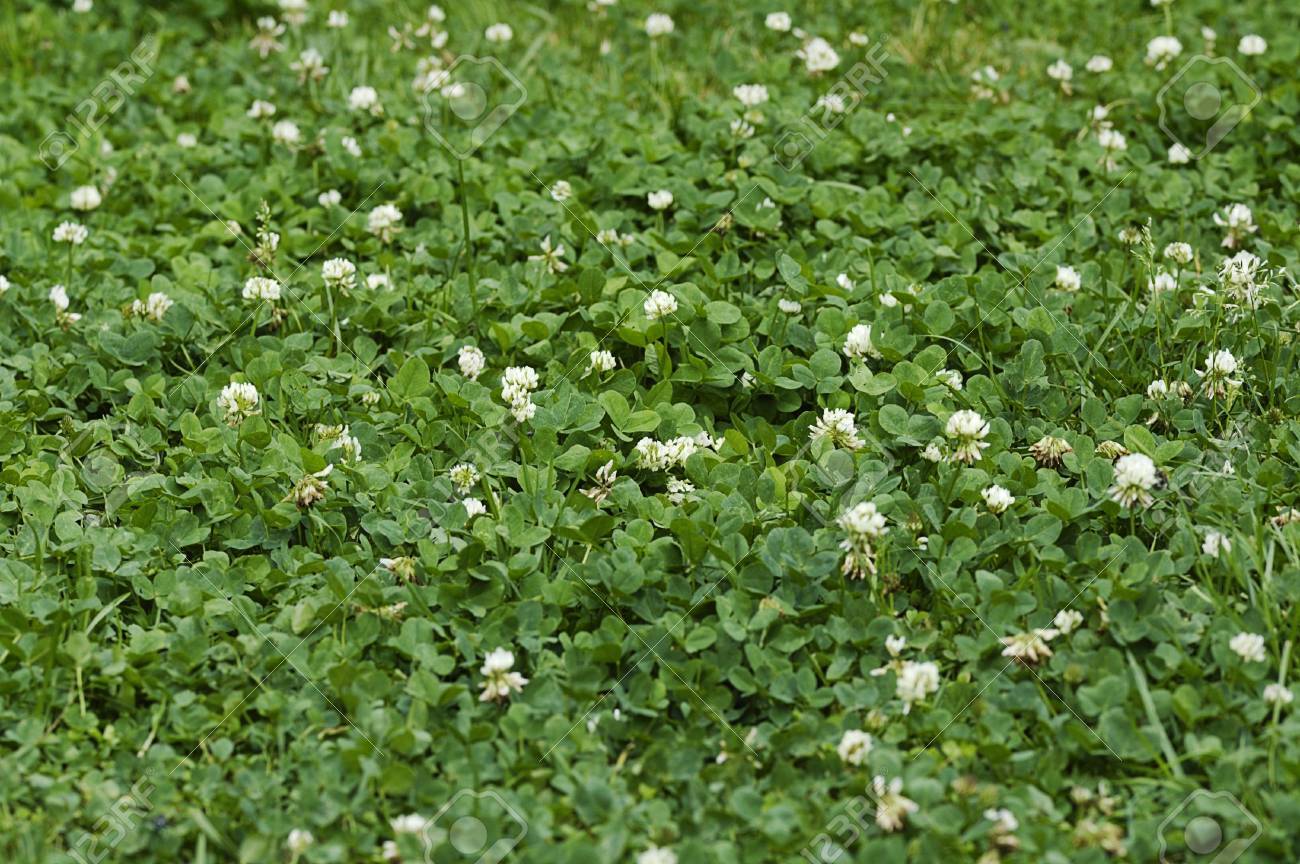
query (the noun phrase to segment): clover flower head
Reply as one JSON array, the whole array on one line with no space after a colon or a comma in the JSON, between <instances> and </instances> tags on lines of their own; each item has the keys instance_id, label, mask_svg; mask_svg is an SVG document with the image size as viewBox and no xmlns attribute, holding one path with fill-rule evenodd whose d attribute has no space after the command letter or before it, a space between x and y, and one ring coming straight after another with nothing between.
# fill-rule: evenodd
<instances>
[{"instance_id":1,"label":"clover flower head","mask_svg":"<svg viewBox=\"0 0 1300 864\"><path fill-rule=\"evenodd\" d=\"M989 431L989 425L977 411L963 409L956 412L950 416L945 426L945 434L954 441L954 449L950 457L953 461L971 464L979 460L983 450L990 446L984 439Z\"/></svg>"},{"instance_id":2,"label":"clover flower head","mask_svg":"<svg viewBox=\"0 0 1300 864\"><path fill-rule=\"evenodd\" d=\"M840 409L825 409L820 419L810 427L811 440L816 441L824 439L829 440L833 446L851 450L860 449L864 443L857 433L856 419L851 411Z\"/></svg>"}]
</instances>

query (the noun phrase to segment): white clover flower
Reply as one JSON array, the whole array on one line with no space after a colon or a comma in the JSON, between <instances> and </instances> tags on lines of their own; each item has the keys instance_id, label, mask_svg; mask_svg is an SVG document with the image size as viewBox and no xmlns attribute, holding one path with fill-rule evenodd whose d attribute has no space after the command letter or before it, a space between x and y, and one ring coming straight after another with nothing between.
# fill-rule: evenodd
<instances>
[{"instance_id":1,"label":"white clover flower","mask_svg":"<svg viewBox=\"0 0 1300 864\"><path fill-rule=\"evenodd\" d=\"M316 503L325 500L330 489L326 478L332 473L334 465L330 464L320 471L304 475L296 482L284 500L288 501L292 500L299 508L304 509L310 507Z\"/></svg>"},{"instance_id":2,"label":"white clover flower","mask_svg":"<svg viewBox=\"0 0 1300 864\"><path fill-rule=\"evenodd\" d=\"M983 815L985 819L994 824L990 832L995 835L1006 835L1013 834L1019 827L1019 822L1013 812L1005 808L991 808L984 811Z\"/></svg>"},{"instance_id":3,"label":"white clover flower","mask_svg":"<svg viewBox=\"0 0 1300 864\"><path fill-rule=\"evenodd\" d=\"M390 819L390 827L396 835L417 835L422 833L429 824L429 820L425 817L418 814L410 814Z\"/></svg>"},{"instance_id":4,"label":"white clover flower","mask_svg":"<svg viewBox=\"0 0 1300 864\"><path fill-rule=\"evenodd\" d=\"M690 436L680 436L664 443L647 437L640 439L635 447L638 463L650 470L664 470L684 464L686 460L698 450L700 443Z\"/></svg>"},{"instance_id":5,"label":"white clover flower","mask_svg":"<svg viewBox=\"0 0 1300 864\"><path fill-rule=\"evenodd\" d=\"M1122 456L1115 462L1114 484L1110 487L1109 496L1123 507L1132 507L1139 504L1143 507L1149 507L1153 500L1149 490L1156 485L1158 477L1153 461L1147 455L1130 453Z\"/></svg>"},{"instance_id":6,"label":"white clover flower","mask_svg":"<svg viewBox=\"0 0 1300 864\"><path fill-rule=\"evenodd\" d=\"M612 352L605 350L595 350L590 352L588 374L593 373L603 373L613 370L617 365L617 361Z\"/></svg>"},{"instance_id":7,"label":"white clover flower","mask_svg":"<svg viewBox=\"0 0 1300 864\"><path fill-rule=\"evenodd\" d=\"M467 345L461 347L458 352L458 365L462 375L471 380L476 380L485 367L485 357L482 351L474 346Z\"/></svg>"},{"instance_id":8,"label":"white clover flower","mask_svg":"<svg viewBox=\"0 0 1300 864\"><path fill-rule=\"evenodd\" d=\"M1181 165L1189 163L1192 155L1190 150L1185 145L1176 142L1169 147L1167 155L1168 162L1173 165Z\"/></svg>"},{"instance_id":9,"label":"white clover flower","mask_svg":"<svg viewBox=\"0 0 1300 864\"><path fill-rule=\"evenodd\" d=\"M194 134L186 132L178 134L175 140L177 145L182 148L187 149L195 147L198 143L197 138Z\"/></svg>"},{"instance_id":10,"label":"white clover flower","mask_svg":"<svg viewBox=\"0 0 1300 864\"><path fill-rule=\"evenodd\" d=\"M242 298L247 301L278 301L281 297L281 285L275 278L255 276L247 279L242 291Z\"/></svg>"},{"instance_id":11,"label":"white clover flower","mask_svg":"<svg viewBox=\"0 0 1300 864\"><path fill-rule=\"evenodd\" d=\"M284 34L286 28L273 17L264 15L256 20L258 31L250 41L249 46L258 52L260 58L265 59L272 53L282 51L284 46L278 41L277 37Z\"/></svg>"},{"instance_id":12,"label":"white clover flower","mask_svg":"<svg viewBox=\"0 0 1300 864\"><path fill-rule=\"evenodd\" d=\"M485 677L479 701L497 701L510 697L513 692L520 692L529 681L519 673L511 671L514 665L514 655L510 650L499 648L488 653L480 672Z\"/></svg>"},{"instance_id":13,"label":"white clover flower","mask_svg":"<svg viewBox=\"0 0 1300 864\"><path fill-rule=\"evenodd\" d=\"M480 479L480 474L472 463L458 463L449 470L449 477L460 495L468 494L471 489Z\"/></svg>"},{"instance_id":14,"label":"white clover flower","mask_svg":"<svg viewBox=\"0 0 1300 864\"><path fill-rule=\"evenodd\" d=\"M290 831L287 840L287 846L292 855L298 856L302 854L315 843L315 839L313 835L310 831L303 829L294 829Z\"/></svg>"},{"instance_id":15,"label":"white clover flower","mask_svg":"<svg viewBox=\"0 0 1300 864\"><path fill-rule=\"evenodd\" d=\"M971 73L970 78L972 82L970 90L973 97L981 100L994 101L999 97L995 86L1000 79L1000 73L991 64L976 69ZM891 114L886 117L889 122L893 122L893 115Z\"/></svg>"},{"instance_id":16,"label":"white clover flower","mask_svg":"<svg viewBox=\"0 0 1300 864\"><path fill-rule=\"evenodd\" d=\"M846 730L836 748L839 756L845 764L856 766L862 765L873 748L873 740L871 735L861 730Z\"/></svg>"},{"instance_id":17,"label":"white clover flower","mask_svg":"<svg viewBox=\"0 0 1300 864\"><path fill-rule=\"evenodd\" d=\"M845 512L837 519L837 524L854 539L878 539L888 532L887 522L884 515L880 513L873 502L861 502Z\"/></svg>"},{"instance_id":18,"label":"white clover flower","mask_svg":"<svg viewBox=\"0 0 1300 864\"><path fill-rule=\"evenodd\" d=\"M529 255L527 260L542 263L550 273L555 274L562 273L567 270L569 265L561 259L566 250L563 244L553 244L549 234L542 239L539 245L539 254Z\"/></svg>"},{"instance_id":19,"label":"white clover flower","mask_svg":"<svg viewBox=\"0 0 1300 864\"><path fill-rule=\"evenodd\" d=\"M982 451L991 445L983 440L989 432L989 425L978 412L970 410L959 410L950 416L945 426L945 433L950 439L954 439L954 449L950 458L954 461L972 464L980 459Z\"/></svg>"},{"instance_id":20,"label":"white clover flower","mask_svg":"<svg viewBox=\"0 0 1300 864\"><path fill-rule=\"evenodd\" d=\"M924 460L934 463L942 462L946 458L944 453L940 446L935 443L930 443L925 447L920 455Z\"/></svg>"},{"instance_id":21,"label":"white clover flower","mask_svg":"<svg viewBox=\"0 0 1300 864\"><path fill-rule=\"evenodd\" d=\"M525 422L532 419L536 411L536 406L531 400L531 393L538 388L540 382L536 371L531 367L509 367L505 369L501 379L503 401L507 403L517 422Z\"/></svg>"},{"instance_id":22,"label":"white clover flower","mask_svg":"<svg viewBox=\"0 0 1300 864\"><path fill-rule=\"evenodd\" d=\"M1232 546L1230 539L1219 531L1211 530L1206 535L1202 545L1202 552L1209 557L1217 559L1221 553L1230 553Z\"/></svg>"},{"instance_id":23,"label":"white clover flower","mask_svg":"<svg viewBox=\"0 0 1300 864\"><path fill-rule=\"evenodd\" d=\"M253 119L260 119L273 116L276 112L276 107L273 103L258 99L252 102L247 112L247 116Z\"/></svg>"},{"instance_id":24,"label":"white clover flower","mask_svg":"<svg viewBox=\"0 0 1300 864\"><path fill-rule=\"evenodd\" d=\"M1183 47L1180 41L1175 37L1166 35L1153 38L1148 43L1145 61L1147 65L1151 65L1157 70L1162 70L1174 59L1182 53Z\"/></svg>"},{"instance_id":25,"label":"white clover flower","mask_svg":"<svg viewBox=\"0 0 1300 864\"><path fill-rule=\"evenodd\" d=\"M90 12L93 8L93 0L74 0L72 7L72 9L75 13L82 14Z\"/></svg>"},{"instance_id":26,"label":"white clover flower","mask_svg":"<svg viewBox=\"0 0 1300 864\"><path fill-rule=\"evenodd\" d=\"M674 314L679 306L674 296L660 289L655 289L643 303L643 310L646 317L649 321L655 321L665 316Z\"/></svg>"},{"instance_id":27,"label":"white clover flower","mask_svg":"<svg viewBox=\"0 0 1300 864\"><path fill-rule=\"evenodd\" d=\"M378 274L371 274L366 277L366 285L368 289L377 290L390 287L390 282L389 277L385 274L380 273Z\"/></svg>"},{"instance_id":28,"label":"white clover flower","mask_svg":"<svg viewBox=\"0 0 1300 864\"><path fill-rule=\"evenodd\" d=\"M402 230L402 213L394 204L384 204L376 207L369 213L367 223L368 230L384 243L390 242L396 234Z\"/></svg>"},{"instance_id":29,"label":"white clover flower","mask_svg":"<svg viewBox=\"0 0 1300 864\"><path fill-rule=\"evenodd\" d=\"M670 502L675 505L680 505L689 499L693 498L692 493L695 493L695 486L688 480L673 478L669 478L667 485L667 497Z\"/></svg>"},{"instance_id":30,"label":"white clover flower","mask_svg":"<svg viewBox=\"0 0 1300 864\"><path fill-rule=\"evenodd\" d=\"M1081 275L1076 269L1071 266L1065 265L1057 265L1056 272L1055 284L1057 288L1067 291L1077 291L1081 286Z\"/></svg>"},{"instance_id":31,"label":"white clover flower","mask_svg":"<svg viewBox=\"0 0 1300 864\"><path fill-rule=\"evenodd\" d=\"M1062 635L1068 635L1083 624L1084 617L1080 612L1070 609L1059 610L1052 622Z\"/></svg>"},{"instance_id":32,"label":"white clover flower","mask_svg":"<svg viewBox=\"0 0 1300 864\"><path fill-rule=\"evenodd\" d=\"M382 113L382 105L375 87L361 85L353 88L349 93L348 102L349 109L356 112L367 112L378 115Z\"/></svg>"},{"instance_id":33,"label":"white clover flower","mask_svg":"<svg viewBox=\"0 0 1300 864\"><path fill-rule=\"evenodd\" d=\"M872 326L868 324L858 324L853 327L846 336L844 345L842 350L845 356L851 359L861 359L867 357L878 359L882 356L872 343Z\"/></svg>"},{"instance_id":34,"label":"white clover flower","mask_svg":"<svg viewBox=\"0 0 1300 864\"><path fill-rule=\"evenodd\" d=\"M55 307L56 311L63 312L69 308L70 302L66 289L62 284L55 284L51 288L48 294L48 299Z\"/></svg>"},{"instance_id":35,"label":"white clover flower","mask_svg":"<svg viewBox=\"0 0 1300 864\"><path fill-rule=\"evenodd\" d=\"M981 495L987 508L994 514L1001 514L1011 506L1016 500L1007 489L999 485L995 484L982 490Z\"/></svg>"},{"instance_id":36,"label":"white clover flower","mask_svg":"<svg viewBox=\"0 0 1300 864\"><path fill-rule=\"evenodd\" d=\"M260 396L255 386L250 383L232 381L222 389L217 400L217 406L223 411L225 422L230 426L237 426L245 419L260 412Z\"/></svg>"},{"instance_id":37,"label":"white clover flower","mask_svg":"<svg viewBox=\"0 0 1300 864\"><path fill-rule=\"evenodd\" d=\"M651 845L646 849L638 854L636 860L636 864L677 864L678 860L676 855L672 850Z\"/></svg>"},{"instance_id":38,"label":"white clover flower","mask_svg":"<svg viewBox=\"0 0 1300 864\"><path fill-rule=\"evenodd\" d=\"M1240 632L1229 641L1229 648L1245 662L1264 662L1267 658L1265 647L1265 640L1262 635L1245 632Z\"/></svg>"},{"instance_id":39,"label":"white clover flower","mask_svg":"<svg viewBox=\"0 0 1300 864\"><path fill-rule=\"evenodd\" d=\"M178 75L173 79L172 88L173 92L181 95L190 93L192 89L191 83L186 75Z\"/></svg>"},{"instance_id":40,"label":"white clover flower","mask_svg":"<svg viewBox=\"0 0 1300 864\"><path fill-rule=\"evenodd\" d=\"M391 558L383 557L379 559L379 565L395 575L408 582L413 581L416 577L416 560L410 557ZM404 833L397 825L397 820L393 820L392 824L396 833Z\"/></svg>"},{"instance_id":41,"label":"white clover flower","mask_svg":"<svg viewBox=\"0 0 1300 864\"><path fill-rule=\"evenodd\" d=\"M1263 698L1266 703L1276 706L1283 706L1291 704L1294 698L1292 691L1283 685L1278 683L1271 683L1264 688L1263 694Z\"/></svg>"},{"instance_id":42,"label":"white clover flower","mask_svg":"<svg viewBox=\"0 0 1300 864\"><path fill-rule=\"evenodd\" d=\"M834 114L842 114L846 112L849 106L843 96L837 93L826 93L819 97L816 103L817 107Z\"/></svg>"},{"instance_id":43,"label":"white clover flower","mask_svg":"<svg viewBox=\"0 0 1300 864\"><path fill-rule=\"evenodd\" d=\"M1046 73L1050 78L1064 84L1072 80L1073 74L1073 70L1070 64L1063 59L1058 59L1047 67Z\"/></svg>"},{"instance_id":44,"label":"white clover flower","mask_svg":"<svg viewBox=\"0 0 1300 864\"><path fill-rule=\"evenodd\" d=\"M778 308L783 314L790 315L798 315L802 310L802 306L800 302L785 298L778 299Z\"/></svg>"},{"instance_id":45,"label":"white clover flower","mask_svg":"<svg viewBox=\"0 0 1300 864\"><path fill-rule=\"evenodd\" d=\"M70 194L70 205L72 209L83 211L90 211L98 208L102 202L102 198L98 188L92 185L85 185L76 188Z\"/></svg>"},{"instance_id":46,"label":"white clover flower","mask_svg":"<svg viewBox=\"0 0 1300 864\"><path fill-rule=\"evenodd\" d=\"M513 31L510 25L505 23L495 23L486 28L484 35L485 39L489 42L498 44L510 42L513 38Z\"/></svg>"},{"instance_id":47,"label":"white clover flower","mask_svg":"<svg viewBox=\"0 0 1300 864\"><path fill-rule=\"evenodd\" d=\"M647 196L647 202L651 209L658 211L663 211L670 207L674 201L673 192L666 190L651 191Z\"/></svg>"},{"instance_id":48,"label":"white clover flower","mask_svg":"<svg viewBox=\"0 0 1300 864\"><path fill-rule=\"evenodd\" d=\"M898 831L903 827L908 816L918 812L919 806L912 800L902 795L903 783L902 778L895 778L887 782L883 776L873 778L872 789L876 802L875 821L880 828L891 833Z\"/></svg>"},{"instance_id":49,"label":"white clover flower","mask_svg":"<svg viewBox=\"0 0 1300 864\"><path fill-rule=\"evenodd\" d=\"M1197 370L1203 381L1204 388L1210 395L1222 397L1241 386L1241 379L1232 377L1238 370L1240 361L1228 350L1217 350L1208 355L1204 370Z\"/></svg>"},{"instance_id":50,"label":"white clover flower","mask_svg":"<svg viewBox=\"0 0 1300 864\"><path fill-rule=\"evenodd\" d=\"M322 55L315 49L309 48L302 51L297 60L290 64L290 68L298 74L300 84L308 80L319 81L324 79L331 69L324 64Z\"/></svg>"},{"instance_id":51,"label":"white clover flower","mask_svg":"<svg viewBox=\"0 0 1300 864\"><path fill-rule=\"evenodd\" d=\"M908 715L913 704L925 700L928 695L938 691L940 678L937 665L932 662L924 662L904 661L897 672L896 689L896 696L904 702L903 713Z\"/></svg>"},{"instance_id":52,"label":"white clover flower","mask_svg":"<svg viewBox=\"0 0 1300 864\"><path fill-rule=\"evenodd\" d=\"M6 293L13 285L7 277L0 275L0 296Z\"/></svg>"},{"instance_id":53,"label":"white clover flower","mask_svg":"<svg viewBox=\"0 0 1300 864\"><path fill-rule=\"evenodd\" d=\"M1053 652L1046 644L1060 634L1056 628L1034 628L1036 629L1000 639L1004 647L1001 655L1032 664L1052 656Z\"/></svg>"},{"instance_id":54,"label":"white clover flower","mask_svg":"<svg viewBox=\"0 0 1300 864\"><path fill-rule=\"evenodd\" d=\"M278 4L285 22L298 27L305 22L307 15L307 0L279 0Z\"/></svg>"},{"instance_id":55,"label":"white clover flower","mask_svg":"<svg viewBox=\"0 0 1300 864\"><path fill-rule=\"evenodd\" d=\"M963 382L961 374L957 371L944 368L935 371L935 378L955 392L960 392L963 388Z\"/></svg>"},{"instance_id":56,"label":"white clover flower","mask_svg":"<svg viewBox=\"0 0 1300 864\"><path fill-rule=\"evenodd\" d=\"M807 71L812 74L818 74L835 69L840 64L840 58L838 54L825 39L815 37L808 41L796 52L796 56L804 61Z\"/></svg>"},{"instance_id":57,"label":"white clover flower","mask_svg":"<svg viewBox=\"0 0 1300 864\"><path fill-rule=\"evenodd\" d=\"M1089 59L1085 65L1086 71L1096 74L1100 74L1110 71L1113 67L1113 62L1111 58L1105 55L1094 55Z\"/></svg>"},{"instance_id":58,"label":"white clover flower","mask_svg":"<svg viewBox=\"0 0 1300 864\"><path fill-rule=\"evenodd\" d=\"M473 518L485 514L487 511L486 505L479 499L471 497L466 497L460 502L466 511L469 518Z\"/></svg>"},{"instance_id":59,"label":"white clover flower","mask_svg":"<svg viewBox=\"0 0 1300 864\"><path fill-rule=\"evenodd\" d=\"M553 200L557 202L563 202L572 197L572 186L567 180L557 180L550 188L550 195Z\"/></svg>"},{"instance_id":60,"label":"white clover flower","mask_svg":"<svg viewBox=\"0 0 1300 864\"><path fill-rule=\"evenodd\" d=\"M347 27L349 23L349 17L347 12L342 10L332 10L328 13L327 22L327 27L333 29L341 29Z\"/></svg>"},{"instance_id":61,"label":"white clover flower","mask_svg":"<svg viewBox=\"0 0 1300 864\"><path fill-rule=\"evenodd\" d=\"M52 239L56 242L68 243L73 246L82 245L88 237L88 229L80 223L69 221L63 221L53 230Z\"/></svg>"},{"instance_id":62,"label":"white clover flower","mask_svg":"<svg viewBox=\"0 0 1300 864\"><path fill-rule=\"evenodd\" d=\"M767 29L777 32L790 32L792 25L791 15L783 11L768 13L765 19L765 25Z\"/></svg>"},{"instance_id":63,"label":"white clover flower","mask_svg":"<svg viewBox=\"0 0 1300 864\"><path fill-rule=\"evenodd\" d=\"M1148 279L1147 284L1148 290L1155 294L1176 290L1178 284L1175 275L1163 269L1157 269L1155 273Z\"/></svg>"},{"instance_id":64,"label":"white clover flower","mask_svg":"<svg viewBox=\"0 0 1300 864\"><path fill-rule=\"evenodd\" d=\"M834 446L856 451L864 445L857 433L855 417L851 411L840 409L825 409L820 419L810 427L810 437L813 442L827 438Z\"/></svg>"},{"instance_id":65,"label":"white clover flower","mask_svg":"<svg viewBox=\"0 0 1300 864\"><path fill-rule=\"evenodd\" d=\"M351 136L343 136L340 141L340 144L347 153L354 158L360 158L363 152L355 137Z\"/></svg>"},{"instance_id":66,"label":"white clover flower","mask_svg":"<svg viewBox=\"0 0 1300 864\"><path fill-rule=\"evenodd\" d=\"M272 138L276 142L289 147L293 147L299 144L301 140L301 131L297 124L290 120L280 120L272 128Z\"/></svg>"},{"instance_id":67,"label":"white clover flower","mask_svg":"<svg viewBox=\"0 0 1300 864\"><path fill-rule=\"evenodd\" d=\"M1098 144L1105 150L1112 153L1127 150L1127 142L1125 137L1121 133L1114 129L1109 127L1105 127L1098 130L1097 135Z\"/></svg>"},{"instance_id":68,"label":"white clover flower","mask_svg":"<svg viewBox=\"0 0 1300 864\"><path fill-rule=\"evenodd\" d=\"M1168 396L1170 389L1169 383L1163 379L1155 379L1147 386L1146 393L1147 398L1156 401L1160 400Z\"/></svg>"},{"instance_id":69,"label":"white clover flower","mask_svg":"<svg viewBox=\"0 0 1300 864\"><path fill-rule=\"evenodd\" d=\"M647 35L652 38L656 38L670 34L674 31L675 27L674 21L669 15L661 13L652 13L645 19L644 28Z\"/></svg>"},{"instance_id":70,"label":"white clover flower","mask_svg":"<svg viewBox=\"0 0 1300 864\"><path fill-rule=\"evenodd\" d=\"M1143 236L1141 230L1134 226L1127 226L1118 232L1117 239L1123 244L1129 246L1134 246L1142 242Z\"/></svg>"},{"instance_id":71,"label":"white clover flower","mask_svg":"<svg viewBox=\"0 0 1300 864\"><path fill-rule=\"evenodd\" d=\"M854 290L855 284L851 278L845 273L841 273L837 275L836 280L837 285L845 291L850 292Z\"/></svg>"},{"instance_id":72,"label":"white clover flower","mask_svg":"<svg viewBox=\"0 0 1300 864\"><path fill-rule=\"evenodd\" d=\"M1260 258L1246 250L1242 250L1232 257L1224 259L1220 267L1219 276L1224 285L1233 288L1238 293L1256 286L1256 278L1262 263Z\"/></svg>"},{"instance_id":73,"label":"white clover flower","mask_svg":"<svg viewBox=\"0 0 1300 864\"><path fill-rule=\"evenodd\" d=\"M163 292L153 292L143 301L137 299L132 302L130 311L133 316L146 318L155 322L160 321L166 313L174 304L171 298Z\"/></svg>"},{"instance_id":74,"label":"white clover flower","mask_svg":"<svg viewBox=\"0 0 1300 864\"><path fill-rule=\"evenodd\" d=\"M317 200L321 207L328 208L340 205L342 196L338 189L331 189L324 192L320 193Z\"/></svg>"},{"instance_id":75,"label":"white clover flower","mask_svg":"<svg viewBox=\"0 0 1300 864\"><path fill-rule=\"evenodd\" d=\"M886 637L885 644L887 652L893 657L898 657L906 645L906 637L897 635L891 635Z\"/></svg>"},{"instance_id":76,"label":"white clover flower","mask_svg":"<svg viewBox=\"0 0 1300 864\"><path fill-rule=\"evenodd\" d=\"M1251 209L1245 204L1237 203L1225 207L1222 214L1216 213L1213 218L1216 225L1227 229L1227 233L1221 245L1226 248L1236 248L1248 234L1253 234L1258 230L1258 226L1254 223Z\"/></svg>"},{"instance_id":77,"label":"white clover flower","mask_svg":"<svg viewBox=\"0 0 1300 864\"><path fill-rule=\"evenodd\" d=\"M742 84L734 87L732 92L735 97L744 107L752 108L767 102L770 98L766 86L759 84Z\"/></svg>"},{"instance_id":78,"label":"white clover flower","mask_svg":"<svg viewBox=\"0 0 1300 864\"><path fill-rule=\"evenodd\" d=\"M351 290L355 284L356 267L352 262L341 258L334 258L326 261L322 266L322 277L326 285L346 292Z\"/></svg>"},{"instance_id":79,"label":"white clover flower","mask_svg":"<svg viewBox=\"0 0 1300 864\"><path fill-rule=\"evenodd\" d=\"M1263 55L1266 51L1268 46L1266 40L1257 34L1249 34L1242 36L1238 44L1238 50L1242 55L1252 56Z\"/></svg>"},{"instance_id":80,"label":"white clover flower","mask_svg":"<svg viewBox=\"0 0 1300 864\"><path fill-rule=\"evenodd\" d=\"M1194 251L1190 244L1183 242L1174 242L1167 244L1163 251L1163 257L1181 265L1185 265L1191 262L1194 256Z\"/></svg>"}]
</instances>

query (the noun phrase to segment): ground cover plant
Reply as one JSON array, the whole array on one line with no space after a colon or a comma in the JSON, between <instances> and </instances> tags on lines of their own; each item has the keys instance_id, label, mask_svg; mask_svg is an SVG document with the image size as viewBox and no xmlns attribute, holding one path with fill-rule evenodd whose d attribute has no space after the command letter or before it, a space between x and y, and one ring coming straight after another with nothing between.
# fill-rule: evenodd
<instances>
[{"instance_id":1,"label":"ground cover plant","mask_svg":"<svg viewBox=\"0 0 1300 864\"><path fill-rule=\"evenodd\" d=\"M1021 5L985 0L800 4L609 0L445 5L354 0L150 3L10 3L0 14L5 99L0 134L0 850L4 862L638 862L1294 862L1300 852L1300 737L1290 680L1300 584L1297 220L1300 39L1289 3L1125 0Z\"/></svg>"}]
</instances>

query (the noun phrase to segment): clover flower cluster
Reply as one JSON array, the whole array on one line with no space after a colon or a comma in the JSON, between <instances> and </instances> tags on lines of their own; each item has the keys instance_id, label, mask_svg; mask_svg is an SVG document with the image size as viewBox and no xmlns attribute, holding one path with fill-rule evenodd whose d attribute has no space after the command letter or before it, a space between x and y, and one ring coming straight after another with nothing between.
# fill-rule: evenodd
<instances>
[{"instance_id":1,"label":"clover flower cluster","mask_svg":"<svg viewBox=\"0 0 1300 864\"><path fill-rule=\"evenodd\" d=\"M888 529L885 517L879 511L875 502L861 502L838 516L837 524L846 534L840 546L846 552L841 571L850 578L862 579L877 572L874 544L887 533Z\"/></svg>"},{"instance_id":2,"label":"clover flower cluster","mask_svg":"<svg viewBox=\"0 0 1300 864\"><path fill-rule=\"evenodd\" d=\"M510 407L512 414L517 422L525 422L532 419L536 411L536 405L532 402L531 393L539 387L539 377L532 367L522 367L508 367L504 372L501 379L502 391L502 398Z\"/></svg>"},{"instance_id":3,"label":"clover flower cluster","mask_svg":"<svg viewBox=\"0 0 1300 864\"><path fill-rule=\"evenodd\" d=\"M711 438L706 431L693 436L679 436L662 442L648 437L641 438L634 447L638 464L650 470L666 470L684 465L691 455L705 449L716 449L722 442Z\"/></svg>"},{"instance_id":4,"label":"clover flower cluster","mask_svg":"<svg viewBox=\"0 0 1300 864\"><path fill-rule=\"evenodd\" d=\"M513 670L515 659L512 651L498 647L487 654L480 672L484 677L479 701L498 701L509 698L513 693L520 692L529 680Z\"/></svg>"}]
</instances>

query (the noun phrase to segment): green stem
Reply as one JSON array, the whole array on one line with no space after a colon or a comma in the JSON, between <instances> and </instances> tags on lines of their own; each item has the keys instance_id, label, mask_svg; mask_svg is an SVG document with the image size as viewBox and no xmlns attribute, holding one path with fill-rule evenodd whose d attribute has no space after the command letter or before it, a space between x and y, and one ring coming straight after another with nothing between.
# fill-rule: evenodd
<instances>
[{"instance_id":1,"label":"green stem","mask_svg":"<svg viewBox=\"0 0 1300 864\"><path fill-rule=\"evenodd\" d=\"M475 325L477 327L479 312L477 293L476 262L476 255L472 240L467 190L464 177L463 159L457 159L458 181L462 214L463 244L467 254L467 262L469 281L469 290L472 306Z\"/></svg>"}]
</instances>

